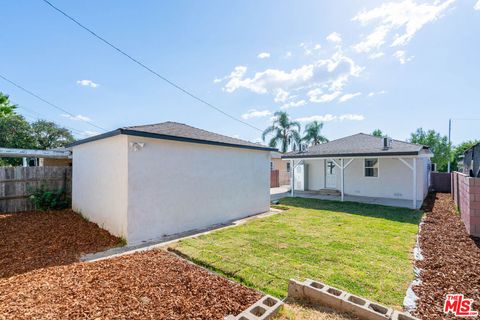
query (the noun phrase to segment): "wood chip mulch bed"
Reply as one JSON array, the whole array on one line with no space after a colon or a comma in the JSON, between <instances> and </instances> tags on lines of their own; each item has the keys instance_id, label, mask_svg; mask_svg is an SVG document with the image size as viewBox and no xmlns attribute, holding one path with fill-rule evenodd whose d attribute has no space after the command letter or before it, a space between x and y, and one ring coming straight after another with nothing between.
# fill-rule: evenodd
<instances>
[{"instance_id":1,"label":"wood chip mulch bed","mask_svg":"<svg viewBox=\"0 0 480 320\"><path fill-rule=\"evenodd\" d=\"M102 251L120 244L122 240L113 236L93 223L87 221L71 210L36 212L8 213L0 213L0 278L3 278L45 267L68 264L77 261L82 254Z\"/></svg>"},{"instance_id":2,"label":"wood chip mulch bed","mask_svg":"<svg viewBox=\"0 0 480 320\"><path fill-rule=\"evenodd\" d=\"M467 298L474 299L473 307L475 311L480 309L480 240L469 237L456 209L450 194L437 193L429 195L425 207L426 217L420 233L420 246L425 259L415 264L422 269L421 275L422 285L414 287L414 291L420 299L417 304L417 309L414 314L423 319L438 319L455 318L451 315L447 317L443 312L444 301L447 294L462 293Z\"/></svg>"},{"instance_id":3,"label":"wood chip mulch bed","mask_svg":"<svg viewBox=\"0 0 480 320\"><path fill-rule=\"evenodd\" d=\"M229 314L238 314L263 296L257 292L225 279L164 251L154 250L90 263L76 263L64 266L57 266L33 271L8 278L0 279L0 319L151 319L222 319Z\"/></svg>"}]
</instances>

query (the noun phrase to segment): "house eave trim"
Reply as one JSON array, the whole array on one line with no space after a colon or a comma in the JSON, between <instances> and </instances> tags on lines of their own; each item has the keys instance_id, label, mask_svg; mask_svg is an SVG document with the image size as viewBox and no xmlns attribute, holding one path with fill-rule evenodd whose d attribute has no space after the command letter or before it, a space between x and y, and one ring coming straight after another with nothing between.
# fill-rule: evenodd
<instances>
[{"instance_id":1,"label":"house eave trim","mask_svg":"<svg viewBox=\"0 0 480 320\"><path fill-rule=\"evenodd\" d=\"M228 143L213 141L191 138L175 136L139 131L132 130L126 129L118 129L113 131L112 131L89 138L77 141L69 145L69 147L76 146L86 143L95 141L122 134L131 136L135 136L165 140L185 142L210 145L229 147L255 150L272 152L270 151L279 151L274 148L243 145Z\"/></svg>"}]
</instances>

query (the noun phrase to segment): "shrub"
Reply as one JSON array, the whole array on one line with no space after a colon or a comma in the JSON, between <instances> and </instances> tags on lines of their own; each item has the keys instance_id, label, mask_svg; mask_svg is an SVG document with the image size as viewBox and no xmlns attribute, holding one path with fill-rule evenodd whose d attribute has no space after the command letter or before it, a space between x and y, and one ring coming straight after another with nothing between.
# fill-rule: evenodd
<instances>
[{"instance_id":1,"label":"shrub","mask_svg":"<svg viewBox=\"0 0 480 320\"><path fill-rule=\"evenodd\" d=\"M47 210L55 210L68 208L70 206L70 202L66 195L65 189L63 188L53 191L49 190L44 184L39 188L30 190L31 195L30 198L34 204L36 210L44 211Z\"/></svg>"}]
</instances>

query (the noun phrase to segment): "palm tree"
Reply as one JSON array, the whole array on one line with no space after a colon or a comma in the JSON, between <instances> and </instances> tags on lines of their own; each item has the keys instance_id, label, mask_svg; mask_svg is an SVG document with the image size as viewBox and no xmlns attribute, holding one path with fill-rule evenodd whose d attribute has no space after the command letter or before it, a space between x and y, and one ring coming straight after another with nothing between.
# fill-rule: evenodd
<instances>
[{"instance_id":1,"label":"palm tree","mask_svg":"<svg viewBox=\"0 0 480 320\"><path fill-rule=\"evenodd\" d=\"M316 145L330 141L326 137L322 135L321 134L321 130L323 127L323 123L316 121L314 121L310 123L305 127L305 134L302 140L308 144L312 145Z\"/></svg>"},{"instance_id":2,"label":"palm tree","mask_svg":"<svg viewBox=\"0 0 480 320\"><path fill-rule=\"evenodd\" d=\"M287 152L289 146L296 150L296 146L299 145L301 140L300 135L301 126L299 122L291 120L287 113L282 111L278 111L274 113L274 119L272 125L265 129L262 135L263 142L268 135L273 134L273 137L270 139L269 144L270 147L276 148L278 144L281 144L280 151L284 153Z\"/></svg>"}]
</instances>

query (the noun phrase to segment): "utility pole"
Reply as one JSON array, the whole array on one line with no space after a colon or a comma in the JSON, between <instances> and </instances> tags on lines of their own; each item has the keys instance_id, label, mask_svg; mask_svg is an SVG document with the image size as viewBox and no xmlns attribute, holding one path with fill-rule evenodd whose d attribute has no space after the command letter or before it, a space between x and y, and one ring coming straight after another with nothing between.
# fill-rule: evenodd
<instances>
[{"instance_id":1,"label":"utility pole","mask_svg":"<svg viewBox=\"0 0 480 320\"><path fill-rule=\"evenodd\" d=\"M452 120L450 117L449 121L448 138L449 151L451 148L450 149L451 142L451 124ZM448 171L450 174L451 170L451 156L449 153L448 167Z\"/></svg>"}]
</instances>

